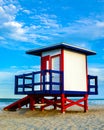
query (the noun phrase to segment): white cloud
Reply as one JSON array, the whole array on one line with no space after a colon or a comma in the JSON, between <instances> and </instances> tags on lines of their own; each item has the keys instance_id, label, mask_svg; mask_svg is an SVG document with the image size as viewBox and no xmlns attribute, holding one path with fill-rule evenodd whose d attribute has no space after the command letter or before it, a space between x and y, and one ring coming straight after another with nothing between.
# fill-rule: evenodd
<instances>
[{"instance_id":1,"label":"white cloud","mask_svg":"<svg viewBox=\"0 0 104 130\"><path fill-rule=\"evenodd\" d=\"M17 10L17 8L18 6L11 4L11 3L7 5L5 2L0 8L0 14L1 12L0 18L1 24L0 29L1 27L1 34L0 39L2 40L1 42L2 44L0 45L8 48L10 47L11 48L15 48L13 49L17 48L17 44L11 43L13 42L8 42L8 45L7 43L8 39L16 41L27 42L29 43L27 44L34 44L32 43L37 44L38 42L38 39L45 40L47 40L51 38L47 35L51 35L50 34L48 30L46 34L44 29L49 28L50 28L51 25L51 28L57 27L59 25L57 24L56 24L54 20L50 19L47 19L43 17L40 18L41 23L44 23L41 25L34 25L36 24L30 25L24 25L27 23L20 22L15 20L19 10L29 14L31 12L28 10L24 10L19 7ZM21 49L27 48L23 45L21 45ZM39 42L39 45L43 45L44 44L40 44ZM18 49L20 48L18 44ZM20 42L19 44L21 44Z\"/></svg>"},{"instance_id":2,"label":"white cloud","mask_svg":"<svg viewBox=\"0 0 104 130\"><path fill-rule=\"evenodd\" d=\"M9 72L7 72L3 71L5 72L0 72L0 82L4 82L8 81L9 78L10 80L13 75L13 73Z\"/></svg>"},{"instance_id":3,"label":"white cloud","mask_svg":"<svg viewBox=\"0 0 104 130\"><path fill-rule=\"evenodd\" d=\"M0 0L0 5L1 5L5 2L3 0Z\"/></svg>"},{"instance_id":4,"label":"white cloud","mask_svg":"<svg viewBox=\"0 0 104 130\"><path fill-rule=\"evenodd\" d=\"M7 86L8 86L8 83L14 84L14 79L15 75L26 74L26 73L30 73L34 71L39 71L40 70L40 66L38 65L34 66L19 66L21 67L14 66L10 66L10 68L6 70L5 68L5 71L0 71L0 83L1 87L3 83L4 84Z\"/></svg>"},{"instance_id":5,"label":"white cloud","mask_svg":"<svg viewBox=\"0 0 104 130\"><path fill-rule=\"evenodd\" d=\"M4 40L4 37L0 36L0 40Z\"/></svg>"},{"instance_id":6,"label":"white cloud","mask_svg":"<svg viewBox=\"0 0 104 130\"><path fill-rule=\"evenodd\" d=\"M5 12L6 13L12 15L14 15L17 11L17 7L15 5L11 4L7 5L9 6L5 5L4 4L3 8Z\"/></svg>"},{"instance_id":7,"label":"white cloud","mask_svg":"<svg viewBox=\"0 0 104 130\"><path fill-rule=\"evenodd\" d=\"M85 18L76 20L70 23L71 22L65 21L67 22L63 25L58 19L56 15L49 14L51 15L46 14L34 15L34 14L31 10L25 9L23 9L18 3L17 5L11 0L11 2L6 2L2 0L1 3L2 3L0 9L0 24L1 34L0 38L2 41L0 42L5 44L1 44L2 46L7 47L11 46L11 48L16 49L16 48L25 50L24 49L28 47L26 46L28 43L28 46L35 44L41 45L42 46L46 41L49 43L56 40L57 41L61 42L62 40L67 41L74 41L74 43L76 39L82 42L83 43L80 43L81 46L86 47L86 43L90 40L95 40L100 38L104 38L104 19L98 20L96 16L95 19L89 18ZM30 23L29 23L23 19L22 18L22 22L16 19L17 14L19 17L19 13L21 14L20 17L24 16L22 15L24 14L28 14L30 21L32 18L32 22ZM8 42L7 44L8 39L16 41L21 41L17 43L19 44L14 44L14 42ZM87 42L83 42L84 41L86 41ZM24 41L24 45L23 43Z\"/></svg>"},{"instance_id":8,"label":"white cloud","mask_svg":"<svg viewBox=\"0 0 104 130\"><path fill-rule=\"evenodd\" d=\"M29 73L27 72L39 71L40 69L40 65L37 65L33 66L18 66L20 67L16 66L10 66L9 71L10 69L10 73L11 72L15 75L16 74Z\"/></svg>"},{"instance_id":9,"label":"white cloud","mask_svg":"<svg viewBox=\"0 0 104 130\"><path fill-rule=\"evenodd\" d=\"M73 22L74 23L69 23L68 26L64 27L63 26L61 30L60 28L60 32L63 32L64 36L67 35L69 35L69 39L71 37L72 39L72 37L74 38L88 40L95 40L101 38L103 38L104 36L104 30L103 25L104 23L99 21L100 20L92 19L80 19Z\"/></svg>"},{"instance_id":10,"label":"white cloud","mask_svg":"<svg viewBox=\"0 0 104 130\"><path fill-rule=\"evenodd\" d=\"M9 22L5 22L4 25L5 26L9 27L13 27L14 29L14 27L19 28L21 28L22 25L17 22L13 21Z\"/></svg>"},{"instance_id":11,"label":"white cloud","mask_svg":"<svg viewBox=\"0 0 104 130\"><path fill-rule=\"evenodd\" d=\"M64 37L68 35L69 35L69 38L80 39L84 39L84 41L87 40L95 40L101 38L103 38L104 36L104 22L100 22L100 20L92 19L80 19L73 22L74 23L69 23L65 26L62 26L62 24L56 32L59 34L61 35L59 36L64 36Z\"/></svg>"},{"instance_id":12,"label":"white cloud","mask_svg":"<svg viewBox=\"0 0 104 130\"><path fill-rule=\"evenodd\" d=\"M12 0L11 3L9 3L5 1L2 2L5 2L1 5L0 10L0 21L1 37L2 37L6 39L8 38L10 39L23 41L27 41L27 39L25 35L26 32L26 28L23 27L23 23L19 22L15 20L16 18L16 16L18 12L20 9L20 8L19 4L16 5L12 4ZM5 31L5 35L4 33ZM9 42L8 44L10 44Z\"/></svg>"},{"instance_id":13,"label":"white cloud","mask_svg":"<svg viewBox=\"0 0 104 130\"><path fill-rule=\"evenodd\" d=\"M27 41L27 37L25 36L26 30L27 29L23 28L23 23L20 23L16 21L7 21L9 22L4 22L2 27L4 27L2 28L6 30L5 34L6 32L7 35L5 37L15 40L26 41Z\"/></svg>"},{"instance_id":14,"label":"white cloud","mask_svg":"<svg viewBox=\"0 0 104 130\"><path fill-rule=\"evenodd\" d=\"M89 40L95 40L101 38L103 38L104 36L104 19L101 20L103 21L96 19L89 19L91 18L79 19L78 20L71 22L73 23L68 23L68 22L64 25L57 20L57 16L53 15L48 15L42 14L44 15L39 15L39 16L37 15L33 17L35 17L34 19L38 20L38 21L40 24L40 26L38 26L38 32L36 27L35 25L35 29L34 29L37 34L43 35L43 34L49 37L48 38L48 39L52 39L53 38L54 40L55 36L56 36L60 38L62 37L67 39L68 36L70 39L74 39L78 38L76 39Z\"/></svg>"},{"instance_id":15,"label":"white cloud","mask_svg":"<svg viewBox=\"0 0 104 130\"><path fill-rule=\"evenodd\" d=\"M104 20L103 22L99 21L97 21L96 24L96 26L103 28L104 28Z\"/></svg>"},{"instance_id":16,"label":"white cloud","mask_svg":"<svg viewBox=\"0 0 104 130\"><path fill-rule=\"evenodd\" d=\"M23 10L23 12L29 15L30 13L31 15L31 11L29 10Z\"/></svg>"},{"instance_id":17,"label":"white cloud","mask_svg":"<svg viewBox=\"0 0 104 130\"><path fill-rule=\"evenodd\" d=\"M44 28L55 28L55 29L59 28L59 25L57 20L55 19L58 18L54 15L48 15L44 14L36 17L39 18L40 21Z\"/></svg>"},{"instance_id":18,"label":"white cloud","mask_svg":"<svg viewBox=\"0 0 104 130\"><path fill-rule=\"evenodd\" d=\"M16 15L16 13L17 13L19 9L17 8L18 6L18 4L16 8L16 5L11 4L13 3L7 4L6 3L6 2L0 6L0 22L1 26L3 22L5 22L10 21L15 19Z\"/></svg>"},{"instance_id":19,"label":"white cloud","mask_svg":"<svg viewBox=\"0 0 104 130\"><path fill-rule=\"evenodd\" d=\"M40 67L41 66L35 65L37 66L19 66L21 67L15 66L11 66L7 69L4 70L6 71L0 71L0 97L3 97L1 98L5 97L9 98L8 97L12 98L10 97L15 97L14 93L14 89L15 85L14 87L15 82L14 78L15 80L15 75L17 75L29 73L35 71L39 71ZM20 97L19 95L18 97Z\"/></svg>"}]
</instances>

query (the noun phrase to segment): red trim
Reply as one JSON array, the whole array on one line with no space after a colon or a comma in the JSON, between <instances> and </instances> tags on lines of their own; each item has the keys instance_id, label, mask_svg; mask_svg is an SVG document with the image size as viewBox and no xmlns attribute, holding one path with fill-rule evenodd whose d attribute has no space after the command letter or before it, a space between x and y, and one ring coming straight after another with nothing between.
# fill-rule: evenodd
<instances>
[{"instance_id":1,"label":"red trim","mask_svg":"<svg viewBox=\"0 0 104 130\"><path fill-rule=\"evenodd\" d=\"M27 96L23 98L18 100L18 101L15 102L5 107L4 110L17 110L19 107L19 109L23 106L29 104L30 104L30 96Z\"/></svg>"},{"instance_id":2,"label":"red trim","mask_svg":"<svg viewBox=\"0 0 104 130\"><path fill-rule=\"evenodd\" d=\"M52 69L52 58L54 58L59 57L60 63L60 71L61 69L61 54L56 54L58 55L51 56L50 61L50 66L51 68L49 69Z\"/></svg>"},{"instance_id":3,"label":"red trim","mask_svg":"<svg viewBox=\"0 0 104 130\"><path fill-rule=\"evenodd\" d=\"M86 89L88 93L88 72L87 59L87 55L86 58Z\"/></svg>"},{"instance_id":4,"label":"red trim","mask_svg":"<svg viewBox=\"0 0 104 130\"><path fill-rule=\"evenodd\" d=\"M61 63L60 66L61 64L61 69L60 70L64 72L64 50L62 48L61 53Z\"/></svg>"},{"instance_id":5,"label":"red trim","mask_svg":"<svg viewBox=\"0 0 104 130\"><path fill-rule=\"evenodd\" d=\"M47 67L46 64L47 66L46 62L49 61L49 66L48 67L50 70L50 56L48 54L47 56L41 57L41 70L46 70L47 68Z\"/></svg>"},{"instance_id":6,"label":"red trim","mask_svg":"<svg viewBox=\"0 0 104 130\"><path fill-rule=\"evenodd\" d=\"M51 58L54 58L60 56L62 54L59 54L51 56Z\"/></svg>"},{"instance_id":7,"label":"red trim","mask_svg":"<svg viewBox=\"0 0 104 130\"><path fill-rule=\"evenodd\" d=\"M88 109L88 95L82 95L84 96L76 101L69 99L70 95L66 95L62 93L63 94L56 95L58 94L53 95L49 94L51 95L40 95L42 94L35 95L31 95L24 97L26 98L21 99L10 105L4 108L4 110L15 110L19 108L19 109L23 106L27 104L29 104L30 111L31 110L35 110L35 104L40 104L38 103L45 105L40 107L40 108L42 111L47 107L53 105L54 107L54 109L60 108L62 113L63 113L67 110L66 109L74 105L80 106L80 107L84 108L84 112L86 112ZM45 97L50 97L50 96L54 97L51 99ZM58 98L59 96L60 98L60 99ZM41 102L41 103L39 102L40 100Z\"/></svg>"},{"instance_id":8,"label":"red trim","mask_svg":"<svg viewBox=\"0 0 104 130\"><path fill-rule=\"evenodd\" d=\"M35 103L34 96L30 95L30 110L35 110L34 105Z\"/></svg>"},{"instance_id":9,"label":"red trim","mask_svg":"<svg viewBox=\"0 0 104 130\"><path fill-rule=\"evenodd\" d=\"M84 111L85 113L88 109L88 94L84 95ZM87 59L87 55L86 58L86 86L87 88L86 89L88 93L88 70Z\"/></svg>"},{"instance_id":10,"label":"red trim","mask_svg":"<svg viewBox=\"0 0 104 130\"><path fill-rule=\"evenodd\" d=\"M42 96L41 99L41 103L44 104L44 96ZM44 109L44 106L41 106L41 111L45 110Z\"/></svg>"},{"instance_id":11,"label":"red trim","mask_svg":"<svg viewBox=\"0 0 104 130\"><path fill-rule=\"evenodd\" d=\"M85 113L88 109L88 95L86 95L88 94L84 95L84 111Z\"/></svg>"},{"instance_id":12,"label":"red trim","mask_svg":"<svg viewBox=\"0 0 104 130\"><path fill-rule=\"evenodd\" d=\"M61 61L60 59L61 65L60 63L61 67L60 69L63 73L63 79L62 77L63 81L62 90L64 90L64 49L61 49Z\"/></svg>"},{"instance_id":13,"label":"red trim","mask_svg":"<svg viewBox=\"0 0 104 130\"><path fill-rule=\"evenodd\" d=\"M63 94L61 94L61 113L64 113L65 111L65 95Z\"/></svg>"}]
</instances>

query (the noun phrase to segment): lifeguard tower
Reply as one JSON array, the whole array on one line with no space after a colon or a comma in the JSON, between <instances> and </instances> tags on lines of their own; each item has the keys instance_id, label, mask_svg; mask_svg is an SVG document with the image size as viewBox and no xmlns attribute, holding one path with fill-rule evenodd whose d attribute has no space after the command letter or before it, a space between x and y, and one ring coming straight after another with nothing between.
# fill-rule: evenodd
<instances>
[{"instance_id":1,"label":"lifeguard tower","mask_svg":"<svg viewBox=\"0 0 104 130\"><path fill-rule=\"evenodd\" d=\"M64 43L60 43L42 48L30 50L26 52L26 54L38 56L41 58L41 67L40 71L38 71L34 72L15 76L15 94L27 95L27 96L12 104L4 108L4 110L8 110L20 108L25 105L29 104L30 109L33 110L35 109L35 106L40 105L40 109L43 110L47 107L51 105L56 109L56 108L60 108L61 112L63 113L68 108L74 105L79 105L77 106L83 107L85 112L88 110L88 95L93 95L98 94L97 76L94 76L88 75L87 56L93 55L97 54L95 52L91 51ZM71 97L80 97L76 100L72 100Z\"/></svg>"}]
</instances>

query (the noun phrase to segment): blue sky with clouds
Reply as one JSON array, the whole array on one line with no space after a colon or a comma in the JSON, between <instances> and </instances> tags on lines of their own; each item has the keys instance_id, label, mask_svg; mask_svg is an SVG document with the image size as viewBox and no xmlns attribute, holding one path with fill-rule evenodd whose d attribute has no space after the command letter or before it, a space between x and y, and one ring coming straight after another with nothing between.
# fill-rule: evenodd
<instances>
[{"instance_id":1,"label":"blue sky with clouds","mask_svg":"<svg viewBox=\"0 0 104 130\"><path fill-rule=\"evenodd\" d=\"M88 57L89 74L98 75L99 79L99 94L96 98L104 98L103 94L104 92L104 0L76 0L78 1L70 0L0 0L0 61L1 59L0 68L0 97L14 97L14 75L28 72L32 71L39 70L40 64L39 58L34 56L26 55L25 52L27 50L41 47L56 43L65 42L92 50L97 52L97 55Z\"/></svg>"}]
</instances>

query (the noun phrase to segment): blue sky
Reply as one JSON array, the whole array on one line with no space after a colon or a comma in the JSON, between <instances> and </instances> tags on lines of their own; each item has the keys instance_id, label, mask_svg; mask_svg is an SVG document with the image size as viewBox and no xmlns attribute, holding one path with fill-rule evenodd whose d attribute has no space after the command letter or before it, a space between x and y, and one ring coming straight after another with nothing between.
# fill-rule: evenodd
<instances>
[{"instance_id":1,"label":"blue sky","mask_svg":"<svg viewBox=\"0 0 104 130\"><path fill-rule=\"evenodd\" d=\"M99 79L99 95L95 98L104 98L103 94L104 92L104 0L76 0L78 1L70 0L0 0L0 61L1 59L0 68L0 97L19 97L14 95L14 75L39 70L40 65L39 58L34 56L26 55L25 52L27 50L41 47L56 43L65 42L92 50L98 53L97 55L88 57L89 74L98 75Z\"/></svg>"}]
</instances>

